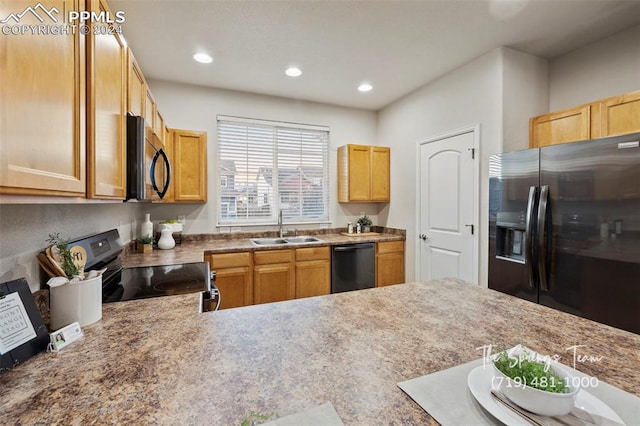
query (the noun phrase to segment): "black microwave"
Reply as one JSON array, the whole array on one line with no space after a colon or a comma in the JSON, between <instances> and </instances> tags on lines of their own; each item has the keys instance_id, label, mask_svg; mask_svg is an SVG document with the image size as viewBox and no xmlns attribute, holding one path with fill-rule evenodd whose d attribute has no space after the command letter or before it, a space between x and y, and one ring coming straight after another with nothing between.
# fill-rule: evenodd
<instances>
[{"instance_id":1,"label":"black microwave","mask_svg":"<svg viewBox=\"0 0 640 426\"><path fill-rule=\"evenodd\" d=\"M127 193L126 200L147 201L154 201L163 199L167 192L171 181L171 167L169 159L160 141L155 134L145 127L144 117L127 114Z\"/></svg>"}]
</instances>

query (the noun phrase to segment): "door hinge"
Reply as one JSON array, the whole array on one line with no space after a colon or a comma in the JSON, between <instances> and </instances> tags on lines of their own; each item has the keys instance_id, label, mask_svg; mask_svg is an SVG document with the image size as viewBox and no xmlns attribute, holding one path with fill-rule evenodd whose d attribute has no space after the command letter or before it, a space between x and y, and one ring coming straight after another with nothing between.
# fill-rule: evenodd
<instances>
[{"instance_id":1,"label":"door hinge","mask_svg":"<svg viewBox=\"0 0 640 426\"><path fill-rule=\"evenodd\" d=\"M471 229L471 235L474 235L474 224L466 224L465 227L470 227Z\"/></svg>"},{"instance_id":2,"label":"door hinge","mask_svg":"<svg viewBox=\"0 0 640 426\"><path fill-rule=\"evenodd\" d=\"M475 159L475 148L468 148L468 150L470 150L472 155L472 159Z\"/></svg>"}]
</instances>

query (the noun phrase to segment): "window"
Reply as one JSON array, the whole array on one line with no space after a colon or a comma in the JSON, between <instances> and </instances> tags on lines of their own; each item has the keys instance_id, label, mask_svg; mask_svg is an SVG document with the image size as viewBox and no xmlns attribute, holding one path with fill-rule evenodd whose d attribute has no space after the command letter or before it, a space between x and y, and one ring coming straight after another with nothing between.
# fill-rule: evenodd
<instances>
[{"instance_id":1,"label":"window","mask_svg":"<svg viewBox=\"0 0 640 426\"><path fill-rule=\"evenodd\" d=\"M314 223L329 221L328 155L329 131L327 127L218 116L218 138L217 167L221 185L218 192L218 225L275 224L277 220L279 210L283 209L283 219L291 223Z\"/></svg>"}]
</instances>

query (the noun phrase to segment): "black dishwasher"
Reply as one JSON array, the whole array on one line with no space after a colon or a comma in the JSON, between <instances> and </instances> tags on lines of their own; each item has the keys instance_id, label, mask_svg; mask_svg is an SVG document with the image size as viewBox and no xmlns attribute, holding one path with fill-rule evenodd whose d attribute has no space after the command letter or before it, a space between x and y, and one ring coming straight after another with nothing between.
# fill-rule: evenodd
<instances>
[{"instance_id":1,"label":"black dishwasher","mask_svg":"<svg viewBox=\"0 0 640 426\"><path fill-rule=\"evenodd\" d=\"M371 288L375 287L375 243L360 243L353 244L333 246L332 251L332 263L331 292L334 293Z\"/></svg>"}]
</instances>

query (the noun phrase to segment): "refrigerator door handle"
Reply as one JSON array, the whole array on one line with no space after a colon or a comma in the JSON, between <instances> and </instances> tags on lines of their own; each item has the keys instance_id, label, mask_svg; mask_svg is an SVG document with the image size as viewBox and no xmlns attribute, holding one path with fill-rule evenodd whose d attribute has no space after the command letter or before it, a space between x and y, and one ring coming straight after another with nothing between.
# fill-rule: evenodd
<instances>
[{"instance_id":1,"label":"refrigerator door handle","mask_svg":"<svg viewBox=\"0 0 640 426\"><path fill-rule=\"evenodd\" d=\"M545 237L547 213L548 204L549 188L548 184L541 187L537 221L537 242L538 264L538 269L540 285L540 289L544 291L549 291L546 267L547 265L547 253L545 249Z\"/></svg>"},{"instance_id":2,"label":"refrigerator door handle","mask_svg":"<svg viewBox=\"0 0 640 426\"><path fill-rule=\"evenodd\" d=\"M533 233L533 212L535 205L535 200L537 193L537 188L534 186L530 186L529 191L528 201L526 215L526 239L524 242L525 254L525 263L527 266L528 283L531 288L534 288L535 284L532 253L533 249L533 243L532 239Z\"/></svg>"}]
</instances>

